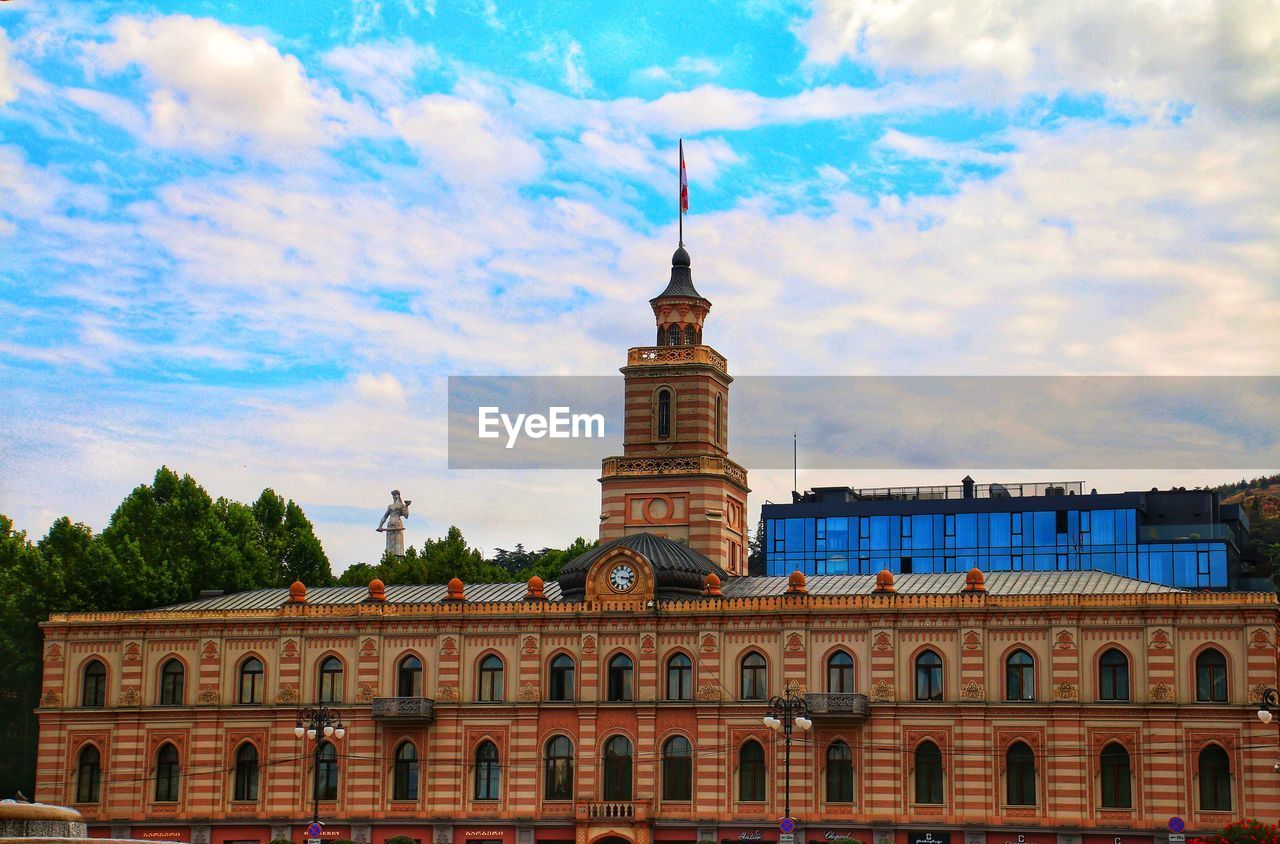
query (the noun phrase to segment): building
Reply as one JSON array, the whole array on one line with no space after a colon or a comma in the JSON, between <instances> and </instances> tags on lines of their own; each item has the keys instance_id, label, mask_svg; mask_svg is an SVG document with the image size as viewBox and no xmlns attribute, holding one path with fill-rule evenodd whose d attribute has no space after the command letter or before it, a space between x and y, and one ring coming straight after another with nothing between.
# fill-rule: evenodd
<instances>
[{"instance_id":1,"label":"building","mask_svg":"<svg viewBox=\"0 0 1280 844\"><path fill-rule=\"evenodd\" d=\"M1280 814L1277 733L1254 716L1264 691L1277 685L1277 605L1274 593L1187 590L1103 571L983 571L758 577L743 575L746 472L727 458L728 364L700 340L709 303L695 292L683 247L673 259L672 283L653 303L660 344L628 351L625 454L604 460L600 546L568 563L557 582L308 588L304 585L213 597L144 612L58 614L46 623L36 798L79 808L95 835L227 844L301 839L316 794L325 837L381 844L397 834L433 844L627 844L760 841L787 844L777 824L789 801L800 841L816 844L847 836L875 844L1156 844L1171 816L1184 817L1190 833L1212 830L1237 817ZM790 746L762 720L779 694L805 700L812 729L797 728ZM300 708L308 704L340 709L346 735L312 740L294 735Z\"/></svg>"}]
</instances>

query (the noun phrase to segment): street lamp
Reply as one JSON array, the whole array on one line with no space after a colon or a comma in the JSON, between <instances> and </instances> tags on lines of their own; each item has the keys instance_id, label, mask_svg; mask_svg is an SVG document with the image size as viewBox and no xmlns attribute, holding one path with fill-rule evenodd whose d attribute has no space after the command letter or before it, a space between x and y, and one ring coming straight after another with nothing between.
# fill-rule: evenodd
<instances>
[{"instance_id":1,"label":"street lamp","mask_svg":"<svg viewBox=\"0 0 1280 844\"><path fill-rule=\"evenodd\" d=\"M320 788L319 771L321 742L317 740L318 736L339 740L343 739L346 732L340 712L324 706L304 708L298 712L294 733L297 738L305 738L315 742L313 757L313 823L319 823L318 805Z\"/></svg>"},{"instance_id":2,"label":"street lamp","mask_svg":"<svg viewBox=\"0 0 1280 844\"><path fill-rule=\"evenodd\" d=\"M1280 692L1275 688L1267 688L1260 694L1260 704L1256 715L1263 724L1272 724L1274 717L1273 709L1280 708ZM1273 767L1273 772L1280 773L1280 761L1277 761Z\"/></svg>"},{"instance_id":3,"label":"street lamp","mask_svg":"<svg viewBox=\"0 0 1280 844\"><path fill-rule=\"evenodd\" d=\"M790 767L790 759L793 725L807 732L812 726L812 721L806 717L807 707L804 695L798 694L789 687L784 696L774 696L769 703L769 714L762 719L765 725L776 732L781 730L785 744L784 817L791 818L789 806Z\"/></svg>"}]
</instances>

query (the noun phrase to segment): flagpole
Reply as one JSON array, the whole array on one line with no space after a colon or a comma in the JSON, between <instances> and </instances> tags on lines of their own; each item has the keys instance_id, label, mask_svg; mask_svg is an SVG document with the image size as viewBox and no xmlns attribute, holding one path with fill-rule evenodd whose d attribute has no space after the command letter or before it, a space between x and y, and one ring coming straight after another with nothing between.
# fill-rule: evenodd
<instances>
[{"instance_id":1,"label":"flagpole","mask_svg":"<svg viewBox=\"0 0 1280 844\"><path fill-rule=\"evenodd\" d=\"M684 188L683 181L683 142L681 138L679 141L679 158L677 199L679 226L679 246L683 247L683 217L684 209L683 192Z\"/></svg>"}]
</instances>

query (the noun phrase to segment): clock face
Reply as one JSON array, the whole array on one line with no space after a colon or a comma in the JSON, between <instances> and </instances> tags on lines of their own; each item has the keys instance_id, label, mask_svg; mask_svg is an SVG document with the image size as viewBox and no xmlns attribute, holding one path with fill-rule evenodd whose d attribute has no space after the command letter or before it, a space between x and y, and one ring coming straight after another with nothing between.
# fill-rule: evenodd
<instances>
[{"instance_id":1,"label":"clock face","mask_svg":"<svg viewBox=\"0 0 1280 844\"><path fill-rule=\"evenodd\" d=\"M630 590L635 584L635 573L631 566L626 564L621 564L614 567L609 574L609 583L614 590L620 592L625 592Z\"/></svg>"}]
</instances>

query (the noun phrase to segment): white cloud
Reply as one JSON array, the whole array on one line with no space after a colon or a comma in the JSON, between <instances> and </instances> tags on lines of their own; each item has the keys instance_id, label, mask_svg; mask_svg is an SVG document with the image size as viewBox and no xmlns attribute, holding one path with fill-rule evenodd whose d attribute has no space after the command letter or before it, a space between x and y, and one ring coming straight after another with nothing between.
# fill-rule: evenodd
<instances>
[{"instance_id":1,"label":"white cloud","mask_svg":"<svg viewBox=\"0 0 1280 844\"><path fill-rule=\"evenodd\" d=\"M4 30L0 28L0 107L14 100L18 95L16 83L11 65L11 52L8 37Z\"/></svg>"},{"instance_id":2,"label":"white cloud","mask_svg":"<svg viewBox=\"0 0 1280 844\"><path fill-rule=\"evenodd\" d=\"M576 95L581 96L593 87L593 83L584 65L584 53L580 44L565 34L552 38L547 38L540 49L527 55L528 59L551 66L560 72L563 85Z\"/></svg>"},{"instance_id":3,"label":"white cloud","mask_svg":"<svg viewBox=\"0 0 1280 844\"><path fill-rule=\"evenodd\" d=\"M355 379L355 394L360 398L375 403L401 405L405 404L405 392L402 383L391 373L374 374L370 373L362 373Z\"/></svg>"},{"instance_id":4,"label":"white cloud","mask_svg":"<svg viewBox=\"0 0 1280 844\"><path fill-rule=\"evenodd\" d=\"M382 105L401 104L406 98L416 73L423 67L437 67L440 63L440 57L433 46L416 44L407 40L391 42L366 42L355 45L335 48L323 55L324 64L337 71L354 87L367 93Z\"/></svg>"},{"instance_id":5,"label":"white cloud","mask_svg":"<svg viewBox=\"0 0 1280 844\"><path fill-rule=\"evenodd\" d=\"M535 146L474 101L458 96L443 94L434 94L422 97L403 107L389 110L389 118L398 132L447 182L457 185L497 184L532 179L542 170L542 157Z\"/></svg>"}]
</instances>

